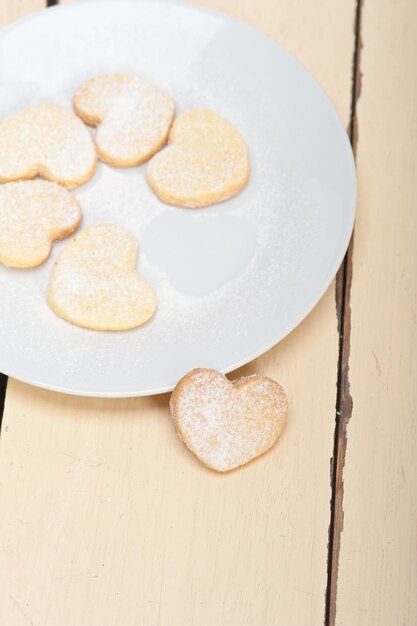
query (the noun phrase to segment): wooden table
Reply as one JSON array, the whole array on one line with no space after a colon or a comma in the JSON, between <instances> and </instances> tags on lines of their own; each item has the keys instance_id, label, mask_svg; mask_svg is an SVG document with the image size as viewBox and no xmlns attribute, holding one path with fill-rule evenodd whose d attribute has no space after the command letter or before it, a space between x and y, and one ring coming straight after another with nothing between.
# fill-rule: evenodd
<instances>
[{"instance_id":1,"label":"wooden table","mask_svg":"<svg viewBox=\"0 0 417 626\"><path fill-rule=\"evenodd\" d=\"M204 0L206 4L238 16L281 42L316 76L333 101L351 137L357 160L359 187L358 213L353 243L335 281L309 317L279 345L238 373L258 372L276 378L288 389L291 418L279 444L270 454L239 471L221 477L201 467L177 439L168 418L167 396L120 400L82 399L43 391L13 380L8 381L1 435L0 466L0 626L296 626L324 624L344 626L409 626L417 624L416 502L417 306L417 1L408 0ZM44 7L45 0L0 0L0 22L4 24Z\"/></svg>"}]
</instances>

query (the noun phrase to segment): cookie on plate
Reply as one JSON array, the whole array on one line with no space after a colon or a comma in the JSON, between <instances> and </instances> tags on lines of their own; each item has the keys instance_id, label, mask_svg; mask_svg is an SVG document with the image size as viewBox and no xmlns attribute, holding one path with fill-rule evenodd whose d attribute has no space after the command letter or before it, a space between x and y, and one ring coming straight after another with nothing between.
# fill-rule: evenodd
<instances>
[{"instance_id":1,"label":"cookie on plate","mask_svg":"<svg viewBox=\"0 0 417 626\"><path fill-rule=\"evenodd\" d=\"M74 113L54 104L42 104L28 108L13 116L4 119L0 124L0 183L25 179L32 179L38 176L61 184L70 189L79 186L91 178L94 173L96 165L96 152L89 131Z\"/></svg>"},{"instance_id":2,"label":"cookie on plate","mask_svg":"<svg viewBox=\"0 0 417 626\"><path fill-rule=\"evenodd\" d=\"M97 152L101 160L118 167L129 167L138 165L148 159L165 144L175 111L175 104L170 96L144 79L133 75L116 74L99 76L88 80L80 86L74 96L73 101L75 111L87 124L98 127L95 136Z\"/></svg>"},{"instance_id":3,"label":"cookie on plate","mask_svg":"<svg viewBox=\"0 0 417 626\"><path fill-rule=\"evenodd\" d=\"M150 186L159 198L166 203L194 208L207 206L227 199L242 191L248 180L250 167L246 145L240 132L226 120L211 110L201 109L193 109L182 114L175 120L169 135L169 145L151 159L147 171L147 178Z\"/></svg>"},{"instance_id":4,"label":"cookie on plate","mask_svg":"<svg viewBox=\"0 0 417 626\"><path fill-rule=\"evenodd\" d=\"M135 267L137 252L137 244L129 232L117 225L97 225L84 230L67 244L54 264L51 274L48 295L48 304L55 313L64 319L76 325L95 330L127 330L143 324L153 315L156 307L156 297L150 286L137 274Z\"/></svg>"},{"instance_id":5,"label":"cookie on plate","mask_svg":"<svg viewBox=\"0 0 417 626\"><path fill-rule=\"evenodd\" d=\"M281 434L287 418L287 399L284 389L276 382L266 377L256 375L241 378L231 382L223 375L214 370L198 368L190 372L179 381L171 395L170 408L176 431L180 437L201 462L210 468L222 472L229 471L246 463L265 452L275 444Z\"/></svg>"},{"instance_id":6,"label":"cookie on plate","mask_svg":"<svg viewBox=\"0 0 417 626\"><path fill-rule=\"evenodd\" d=\"M50 254L53 242L68 237L78 228L81 220L81 210L77 199L71 195L67 189L55 183L38 179L37 180L13 182L0 185L0 262L7 266L23 268L33 267L42 263Z\"/></svg>"}]
</instances>

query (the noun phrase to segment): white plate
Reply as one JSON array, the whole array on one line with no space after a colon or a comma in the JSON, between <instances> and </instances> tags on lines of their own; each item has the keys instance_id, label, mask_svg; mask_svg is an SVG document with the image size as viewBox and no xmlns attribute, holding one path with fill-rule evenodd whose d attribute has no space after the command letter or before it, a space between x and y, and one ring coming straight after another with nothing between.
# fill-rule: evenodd
<instances>
[{"instance_id":1,"label":"white plate","mask_svg":"<svg viewBox=\"0 0 417 626\"><path fill-rule=\"evenodd\" d=\"M194 367L211 367L227 372L253 359L281 340L309 313L330 283L346 250L354 221L355 175L351 149L344 129L328 98L307 71L281 47L246 25L225 15L177 2L115 0L102 2L87 2L50 9L2 30L0 40L0 117L32 104L51 100L69 107L74 89L87 77L117 71L139 73L168 91L176 101L179 113L192 107L210 107L233 122L242 132L249 147L252 172L249 186L236 198L206 209L194 210L169 207L158 201L145 184L145 166L122 171L101 164L93 180L76 191L84 212L84 226L112 222L127 227L139 241L138 269L158 294L158 312L146 326L123 333L101 333L78 328L57 317L45 304L50 269L65 242L56 245L50 259L36 270L12 270L0 266L0 371L39 386L68 393L97 396L128 396L154 394L170 390L182 375Z\"/></svg>"}]
</instances>

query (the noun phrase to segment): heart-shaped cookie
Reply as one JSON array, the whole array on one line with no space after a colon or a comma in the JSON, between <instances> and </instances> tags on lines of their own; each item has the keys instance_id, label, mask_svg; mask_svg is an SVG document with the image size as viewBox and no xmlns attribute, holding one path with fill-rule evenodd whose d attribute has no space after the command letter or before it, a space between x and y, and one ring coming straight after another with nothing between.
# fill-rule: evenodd
<instances>
[{"instance_id":1,"label":"heart-shaped cookie","mask_svg":"<svg viewBox=\"0 0 417 626\"><path fill-rule=\"evenodd\" d=\"M0 182L4 182L34 178L39 175L44 178L57 182L69 188L75 188L91 178L96 168L96 154L89 131L77 116L58 105L50 104L43 104L28 108L14 116L4 119L0 125Z\"/></svg>"},{"instance_id":2,"label":"heart-shaped cookie","mask_svg":"<svg viewBox=\"0 0 417 626\"><path fill-rule=\"evenodd\" d=\"M164 145L175 113L175 104L171 97L150 83L136 76L116 74L96 77L86 81L75 93L73 101L75 112L88 124L98 127L95 137L97 152L101 160L118 167L126 167L135 166L145 161Z\"/></svg>"},{"instance_id":3,"label":"heart-shaped cookie","mask_svg":"<svg viewBox=\"0 0 417 626\"><path fill-rule=\"evenodd\" d=\"M206 466L221 472L231 470L246 463L265 452L274 445L282 431L287 417L287 398L284 390L277 382L262 376L249 376L231 382L223 375L211 369L195 369L182 378L176 386L171 396L170 403L171 414L178 434L188 447Z\"/></svg>"},{"instance_id":4,"label":"heart-shaped cookie","mask_svg":"<svg viewBox=\"0 0 417 626\"><path fill-rule=\"evenodd\" d=\"M153 315L156 307L156 298L152 289L135 271L137 245L133 237L123 228L113 225L97 225L84 230L66 245L53 267L49 284L48 303L52 310L66 320L76 325L95 330L127 330L143 324Z\"/></svg>"},{"instance_id":5,"label":"heart-shaped cookie","mask_svg":"<svg viewBox=\"0 0 417 626\"><path fill-rule=\"evenodd\" d=\"M25 268L33 267L39 265L49 256L53 242L67 237L77 229L81 220L81 210L77 199L71 195L67 189L55 183L38 179L31 181L12 182L0 186L0 262L7 266Z\"/></svg>"},{"instance_id":6,"label":"heart-shaped cookie","mask_svg":"<svg viewBox=\"0 0 417 626\"><path fill-rule=\"evenodd\" d=\"M152 158L147 170L147 177L149 184L158 197L166 203L193 208L207 206L234 196L246 185L249 175L249 163L247 151L242 135L227 121L212 111L204 109L194 109L182 114L175 120L169 135L169 146Z\"/></svg>"}]
</instances>

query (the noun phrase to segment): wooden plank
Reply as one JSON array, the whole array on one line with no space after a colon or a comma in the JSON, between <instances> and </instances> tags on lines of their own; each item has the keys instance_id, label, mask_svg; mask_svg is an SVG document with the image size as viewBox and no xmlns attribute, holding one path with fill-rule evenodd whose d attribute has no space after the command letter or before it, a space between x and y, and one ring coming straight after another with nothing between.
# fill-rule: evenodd
<instances>
[{"instance_id":1,"label":"wooden plank","mask_svg":"<svg viewBox=\"0 0 417 626\"><path fill-rule=\"evenodd\" d=\"M417 291L417 251L415 243L417 220L415 205L417 194L416 158L417 150L417 87L415 79L415 60L417 56L417 5L414 0L385 1L365 0L363 11L361 70L363 74L362 90L357 109L358 129L357 160L359 175L359 208L355 234L351 299L350 390L353 401L353 409L347 432L346 462L344 472L344 527L341 539L336 617L338 626L361 626L417 623L417 470L417 334L416 329Z\"/></svg>"},{"instance_id":2,"label":"wooden plank","mask_svg":"<svg viewBox=\"0 0 417 626\"><path fill-rule=\"evenodd\" d=\"M333 284L314 311L285 341L237 374L259 372L276 378L287 388L290 400L290 420L279 445L265 457L230 475L218 476L199 465L176 438L167 412L167 396L143 399L105 400L73 398L36 389L13 380L9 381L0 449L0 553L2 557L0 588L0 622L8 625L77 626L195 625L262 626L316 624L324 622L330 490L329 466L333 447L334 414L338 344ZM354 10L354 1L342 3L280 0L211 1L211 5L235 13L281 41L313 71L331 96L347 126L349 117Z\"/></svg>"},{"instance_id":3,"label":"wooden plank","mask_svg":"<svg viewBox=\"0 0 417 626\"><path fill-rule=\"evenodd\" d=\"M0 27L13 21L30 14L43 8L46 6L46 0L3 0L0 4Z\"/></svg>"}]
</instances>

